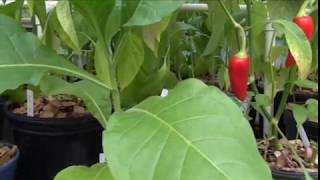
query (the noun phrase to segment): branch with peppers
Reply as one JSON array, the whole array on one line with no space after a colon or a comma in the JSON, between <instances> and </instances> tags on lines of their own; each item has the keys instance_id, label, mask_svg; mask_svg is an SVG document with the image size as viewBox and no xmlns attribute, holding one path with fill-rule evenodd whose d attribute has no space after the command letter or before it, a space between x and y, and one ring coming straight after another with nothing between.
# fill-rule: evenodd
<instances>
[{"instance_id":1,"label":"branch with peppers","mask_svg":"<svg viewBox=\"0 0 320 180\"><path fill-rule=\"evenodd\" d=\"M222 0L219 0L219 2L222 7L229 18L232 22L234 26L238 31L241 38L241 43L239 52L235 54L235 55L231 57L228 68L231 85L232 90L235 95L240 101L244 101L246 99L247 93L247 83L249 75L250 61L246 51L246 34L244 28L237 22L235 20L230 13L226 7Z\"/></svg>"},{"instance_id":2,"label":"branch with peppers","mask_svg":"<svg viewBox=\"0 0 320 180\"><path fill-rule=\"evenodd\" d=\"M312 17L309 15L313 12L311 11L307 11L307 9L314 9L316 5L317 1L307 0L302 4L302 5L297 15L293 20L293 22L299 26L306 36L309 41L311 41L313 37L314 29L314 23ZM286 68L290 68L296 64L295 60L290 51L289 53L286 60L285 65Z\"/></svg>"},{"instance_id":3,"label":"branch with peppers","mask_svg":"<svg viewBox=\"0 0 320 180\"><path fill-rule=\"evenodd\" d=\"M238 31L242 41L240 51L231 58L229 64L229 73L232 89L235 95L240 101L245 101L247 94L247 83L249 75L250 60L246 52L246 35L243 27L238 23L234 19L228 10L222 0L218 0L220 4L235 27ZM293 56L292 56L290 52L286 61L286 67L290 67L290 72L280 104L275 116L267 111L265 107L258 107L258 111L269 121L273 130L272 133L273 139L276 141L272 141L273 146L280 149L282 148L281 144L278 138L278 132L287 143L288 141L284 134L278 126L279 120L286 106L287 100L291 90L293 87L293 82L297 72L297 67L292 67L295 63ZM309 41L311 41L313 34L314 28L314 24L312 19L310 16L311 12L306 9L314 9L315 4L318 1L311 0L307 0L302 5L297 16L293 21L302 29ZM304 168L303 160L299 156L291 145L289 145L294 157L298 162L301 167ZM257 95L258 91L254 84L253 89ZM308 175L305 171L306 177Z\"/></svg>"}]
</instances>

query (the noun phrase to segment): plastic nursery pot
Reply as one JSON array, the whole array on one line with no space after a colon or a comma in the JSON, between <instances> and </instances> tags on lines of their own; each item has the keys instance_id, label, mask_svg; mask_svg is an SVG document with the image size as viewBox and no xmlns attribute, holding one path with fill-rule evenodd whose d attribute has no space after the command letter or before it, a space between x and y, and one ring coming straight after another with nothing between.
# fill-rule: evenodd
<instances>
[{"instance_id":1,"label":"plastic nursery pot","mask_svg":"<svg viewBox=\"0 0 320 180\"><path fill-rule=\"evenodd\" d=\"M282 131L284 131L288 139L295 139L297 131L296 125L291 111L287 110L285 110L285 111L281 117L279 124L279 128L280 127ZM305 92L297 91L299 92L294 92L294 94L289 96L287 102L290 103L304 104L308 99L318 99L318 93L316 92ZM318 128L317 124L306 122L304 125L306 133L307 133L309 138L313 140L317 141L318 137ZM278 92L275 98L274 105L275 112L277 110L282 96L282 92ZM314 125L309 125L312 124Z\"/></svg>"},{"instance_id":2,"label":"plastic nursery pot","mask_svg":"<svg viewBox=\"0 0 320 180\"><path fill-rule=\"evenodd\" d=\"M17 163L17 161L19 157L19 151L18 149L14 157L11 159L6 163L2 165L0 165L0 179L3 180L15 180L15 174ZM6 143L1 143L0 141L0 144L11 145Z\"/></svg>"},{"instance_id":3,"label":"plastic nursery pot","mask_svg":"<svg viewBox=\"0 0 320 180\"><path fill-rule=\"evenodd\" d=\"M102 151L102 126L91 116L86 116L78 118L50 119L44 119L19 115L15 114L11 112L11 106L8 102L4 107L5 114L13 126L13 133L15 141L20 150L20 158L18 162L17 175L17 180L52 180L58 172L67 167L73 165L84 165L89 166L99 162L99 155Z\"/></svg>"},{"instance_id":4,"label":"plastic nursery pot","mask_svg":"<svg viewBox=\"0 0 320 180\"><path fill-rule=\"evenodd\" d=\"M4 129L3 130L4 124L3 126L4 122L4 108L5 102L6 102L4 98L0 96L0 139L4 138L3 137L3 133Z\"/></svg>"},{"instance_id":5,"label":"plastic nursery pot","mask_svg":"<svg viewBox=\"0 0 320 180\"><path fill-rule=\"evenodd\" d=\"M272 175L274 180L305 180L305 177L303 173L301 172L291 172L275 170L272 169ZM318 172L310 172L309 174L314 180L318 180Z\"/></svg>"},{"instance_id":6,"label":"plastic nursery pot","mask_svg":"<svg viewBox=\"0 0 320 180\"><path fill-rule=\"evenodd\" d=\"M282 117L283 122L284 126L285 133L288 139L295 139L298 132L297 129L293 114L291 110L285 110ZM313 140L317 142L318 142L318 123L313 122L309 121L306 121L303 125L309 139Z\"/></svg>"}]
</instances>

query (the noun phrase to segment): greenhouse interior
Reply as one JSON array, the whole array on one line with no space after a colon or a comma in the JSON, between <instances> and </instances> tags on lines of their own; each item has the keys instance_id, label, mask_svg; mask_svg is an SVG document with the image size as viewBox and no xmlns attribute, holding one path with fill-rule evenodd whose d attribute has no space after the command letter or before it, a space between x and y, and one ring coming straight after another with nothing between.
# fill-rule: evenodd
<instances>
[{"instance_id":1,"label":"greenhouse interior","mask_svg":"<svg viewBox=\"0 0 320 180\"><path fill-rule=\"evenodd\" d=\"M318 0L0 0L0 180L318 180Z\"/></svg>"}]
</instances>

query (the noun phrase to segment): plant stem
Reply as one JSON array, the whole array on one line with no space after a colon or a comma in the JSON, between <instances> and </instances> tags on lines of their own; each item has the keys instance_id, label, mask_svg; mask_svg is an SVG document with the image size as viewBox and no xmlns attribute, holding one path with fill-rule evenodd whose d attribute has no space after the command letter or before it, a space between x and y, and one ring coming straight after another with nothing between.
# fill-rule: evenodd
<instances>
[{"instance_id":1,"label":"plant stem","mask_svg":"<svg viewBox=\"0 0 320 180\"><path fill-rule=\"evenodd\" d=\"M241 39L241 44L239 53L237 55L241 57L247 56L246 55L246 34L244 28L237 22L235 20L232 16L230 12L228 10L225 5L222 1L223 0L219 0L219 2L222 7L229 18L232 22L235 28L237 28L239 30L239 34L240 34L242 41Z\"/></svg>"},{"instance_id":2,"label":"plant stem","mask_svg":"<svg viewBox=\"0 0 320 180\"><path fill-rule=\"evenodd\" d=\"M112 93L112 97L113 107L115 112L120 112L122 111L120 98L120 94L118 89L114 90L112 90L111 95Z\"/></svg>"},{"instance_id":3,"label":"plant stem","mask_svg":"<svg viewBox=\"0 0 320 180\"><path fill-rule=\"evenodd\" d=\"M253 57L254 48L253 43L254 45L254 40L252 30L252 28L250 28L248 29L249 37L249 57L253 58L254 56ZM252 4L251 0L245 0L245 1L247 8L247 12L248 26L251 27L252 23L252 13L251 2ZM250 63L251 65L250 69L251 73L249 74L253 74L254 72L254 63Z\"/></svg>"},{"instance_id":4,"label":"plant stem","mask_svg":"<svg viewBox=\"0 0 320 180\"><path fill-rule=\"evenodd\" d=\"M275 119L278 124L279 121L281 116L285 109L290 92L293 87L292 79L295 78L292 76L296 73L293 72L297 69L294 68L291 68L289 74L288 80L283 93L281 99L279 106L277 110L277 112L275 116Z\"/></svg>"},{"instance_id":5,"label":"plant stem","mask_svg":"<svg viewBox=\"0 0 320 180\"><path fill-rule=\"evenodd\" d=\"M308 6L309 6L311 1L309 0L305 0L301 6L298 12L297 17L300 17L308 15L307 14L307 12L305 11L307 7Z\"/></svg>"}]
</instances>

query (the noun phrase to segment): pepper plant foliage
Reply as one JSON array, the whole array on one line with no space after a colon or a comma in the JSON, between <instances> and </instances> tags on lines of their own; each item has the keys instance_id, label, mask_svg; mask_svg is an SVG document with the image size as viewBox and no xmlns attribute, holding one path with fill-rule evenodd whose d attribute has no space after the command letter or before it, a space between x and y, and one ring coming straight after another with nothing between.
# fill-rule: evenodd
<instances>
[{"instance_id":1,"label":"pepper plant foliage","mask_svg":"<svg viewBox=\"0 0 320 180\"><path fill-rule=\"evenodd\" d=\"M167 18L186 1L182 0L155 1L151 0L115 1L106 1L102 0L88 1L71 0L59 5L54 10L61 29L59 34L62 41L70 41L65 44L77 51L81 50L77 29L77 24L69 19L64 23L61 12L67 13L66 16L74 18L72 13L77 12L89 27L91 33L85 35L95 47L94 62L96 73L91 74L56 54L53 50L45 45L45 41L41 42L34 34L25 32L16 21L6 16L0 15L0 93L10 89L15 89L24 84L38 86L46 94L71 94L80 97L84 102L89 110L105 128L103 136L104 153L106 154L108 164L97 164L90 168L75 166L68 168L57 175L56 180L88 179L121 180L164 179L172 180L181 179L187 180L220 179L232 180L239 179L271 179L270 170L258 153L255 141L248 122L243 116L235 103L215 87L210 87L197 80L191 79L183 81L170 91L168 96L163 98L156 96L150 97L126 111L122 111L121 96L126 89L136 82L147 62L146 54L151 52L160 59L164 56L157 53L157 46L160 42L161 32L165 30ZM142 32L159 22L161 27L153 37L147 36ZM55 75L66 75L79 78L78 83L68 83ZM166 61L162 59L160 65L159 72L169 72L166 68ZM111 110L111 104L116 112L110 118ZM141 83L142 88L149 85Z\"/></svg>"}]
</instances>

